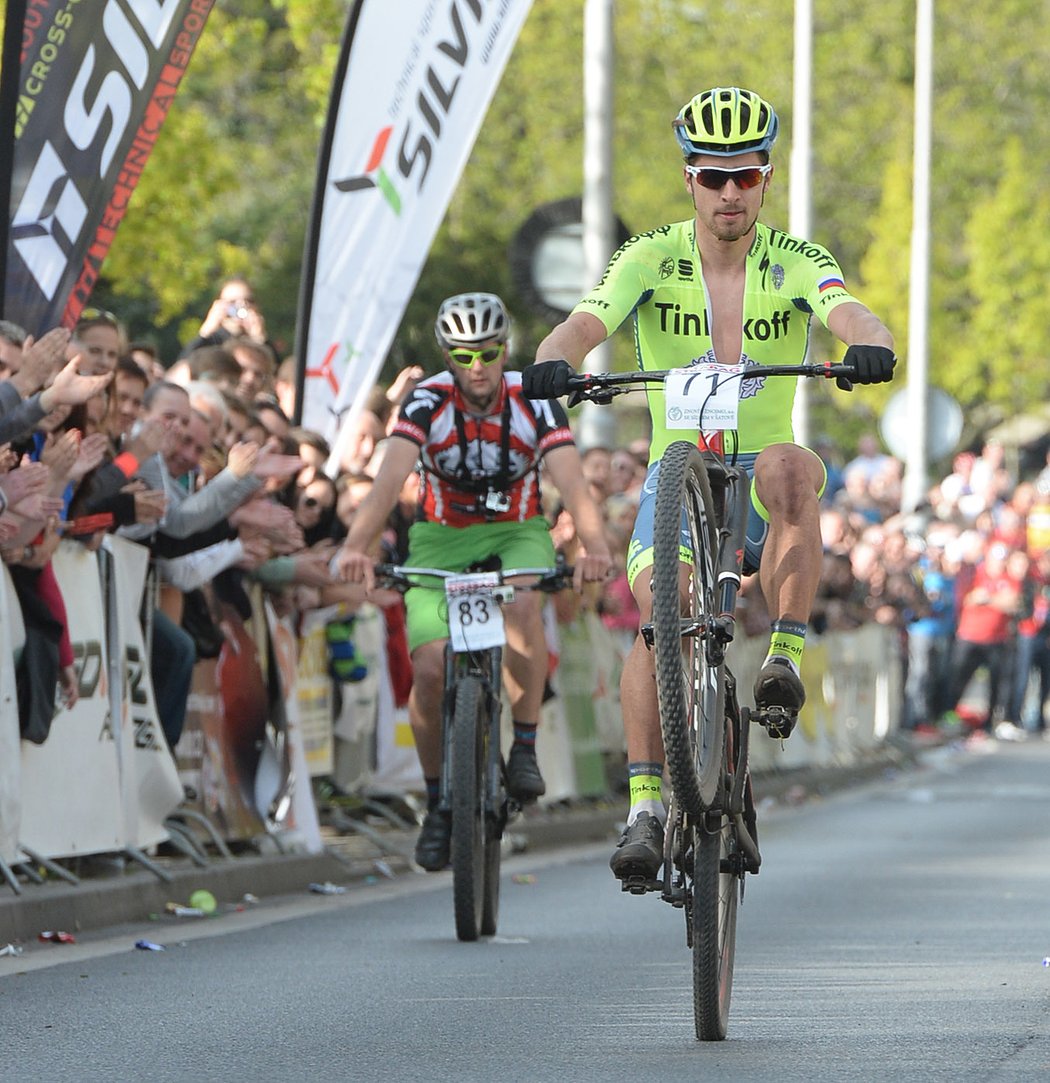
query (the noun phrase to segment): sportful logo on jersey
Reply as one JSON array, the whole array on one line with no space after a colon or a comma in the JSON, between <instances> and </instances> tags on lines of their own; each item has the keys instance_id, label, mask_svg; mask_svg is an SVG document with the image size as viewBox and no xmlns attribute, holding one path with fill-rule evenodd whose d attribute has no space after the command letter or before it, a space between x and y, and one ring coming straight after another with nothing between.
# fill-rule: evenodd
<instances>
[{"instance_id":1,"label":"sportful logo on jersey","mask_svg":"<svg viewBox=\"0 0 1050 1083\"><path fill-rule=\"evenodd\" d=\"M842 277L830 276L819 280L818 285L819 292L823 293L829 290L837 288L844 289L845 285Z\"/></svg>"}]
</instances>

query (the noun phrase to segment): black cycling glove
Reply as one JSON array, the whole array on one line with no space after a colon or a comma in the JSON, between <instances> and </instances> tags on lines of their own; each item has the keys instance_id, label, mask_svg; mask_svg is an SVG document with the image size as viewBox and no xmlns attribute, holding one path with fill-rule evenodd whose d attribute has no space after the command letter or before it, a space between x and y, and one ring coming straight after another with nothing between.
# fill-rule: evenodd
<instances>
[{"instance_id":1,"label":"black cycling glove","mask_svg":"<svg viewBox=\"0 0 1050 1083\"><path fill-rule=\"evenodd\" d=\"M569 390L569 379L577 373L566 360L552 360L533 364L524 369L522 375L522 387L525 397L531 399L545 399L556 398L566 395Z\"/></svg>"},{"instance_id":2,"label":"black cycling glove","mask_svg":"<svg viewBox=\"0 0 1050 1083\"><path fill-rule=\"evenodd\" d=\"M843 359L843 365L851 367L853 371L847 378L851 383L862 384L872 384L892 381L894 367L898 359L890 348L873 345L853 345L848 347Z\"/></svg>"}]
</instances>

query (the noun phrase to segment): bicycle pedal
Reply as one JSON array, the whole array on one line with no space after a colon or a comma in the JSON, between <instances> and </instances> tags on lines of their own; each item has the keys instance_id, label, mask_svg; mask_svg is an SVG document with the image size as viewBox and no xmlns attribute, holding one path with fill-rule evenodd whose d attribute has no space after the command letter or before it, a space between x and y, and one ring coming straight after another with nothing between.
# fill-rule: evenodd
<instances>
[{"instance_id":1,"label":"bicycle pedal","mask_svg":"<svg viewBox=\"0 0 1050 1083\"><path fill-rule=\"evenodd\" d=\"M629 876L620 881L622 891L637 895L643 895L652 891L663 891L664 885L662 880L650 880L642 876Z\"/></svg>"},{"instance_id":2,"label":"bicycle pedal","mask_svg":"<svg viewBox=\"0 0 1050 1083\"><path fill-rule=\"evenodd\" d=\"M798 721L797 714L780 707L773 706L760 709L752 716L753 720L758 722L766 731L769 737L782 740L789 737Z\"/></svg>"}]
</instances>

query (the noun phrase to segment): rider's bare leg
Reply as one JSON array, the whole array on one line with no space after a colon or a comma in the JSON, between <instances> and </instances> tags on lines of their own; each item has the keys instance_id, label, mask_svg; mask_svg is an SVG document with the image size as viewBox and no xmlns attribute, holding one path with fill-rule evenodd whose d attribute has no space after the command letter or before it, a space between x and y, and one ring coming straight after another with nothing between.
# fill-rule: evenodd
<instances>
[{"instance_id":1,"label":"rider's bare leg","mask_svg":"<svg viewBox=\"0 0 1050 1083\"><path fill-rule=\"evenodd\" d=\"M522 590L504 610L506 632L505 663L506 686L511 705L514 730L514 739L507 758L507 787L512 796L521 801L529 801L545 794L546 787L536 759L536 734L548 663L548 655L542 617L542 595Z\"/></svg>"},{"instance_id":2,"label":"rider's bare leg","mask_svg":"<svg viewBox=\"0 0 1050 1083\"><path fill-rule=\"evenodd\" d=\"M819 493L825 477L822 463L813 453L795 445L778 444L764 450L757 458L754 475L756 495L768 512L769 530L762 557L759 576L771 618L771 635L767 656L754 685L755 704L761 712L777 707L786 712L771 718L770 735L788 737L806 697L800 672L808 621L820 579L823 559L819 520Z\"/></svg>"},{"instance_id":3,"label":"rider's bare leg","mask_svg":"<svg viewBox=\"0 0 1050 1083\"><path fill-rule=\"evenodd\" d=\"M778 444L765 449L757 458L754 471L754 481L758 498L769 513L769 530L759 572L761 585L772 620L785 619L804 624L808 621L819 584L823 558L819 519L819 492L824 480L824 472L819 459L810 451L792 444Z\"/></svg>"},{"instance_id":4,"label":"rider's bare leg","mask_svg":"<svg viewBox=\"0 0 1050 1083\"><path fill-rule=\"evenodd\" d=\"M442 755L441 723L445 673L445 662L444 658L445 640L436 640L419 646L412 654L413 680L409 703L409 716L421 769L425 779L438 779L441 773Z\"/></svg>"},{"instance_id":5,"label":"rider's bare leg","mask_svg":"<svg viewBox=\"0 0 1050 1083\"><path fill-rule=\"evenodd\" d=\"M624 663L621 678L620 695L628 762L664 763L664 752L659 721L654 656L639 633ZM650 622L652 612L651 569L645 569L638 574L632 588L639 610L639 621L642 626Z\"/></svg>"},{"instance_id":6,"label":"rider's bare leg","mask_svg":"<svg viewBox=\"0 0 1050 1083\"><path fill-rule=\"evenodd\" d=\"M503 607L507 642L504 652L504 668L506 685L514 722L534 725L538 722L548 664L548 656L542 617L543 597L535 592L520 591L513 602Z\"/></svg>"}]
</instances>

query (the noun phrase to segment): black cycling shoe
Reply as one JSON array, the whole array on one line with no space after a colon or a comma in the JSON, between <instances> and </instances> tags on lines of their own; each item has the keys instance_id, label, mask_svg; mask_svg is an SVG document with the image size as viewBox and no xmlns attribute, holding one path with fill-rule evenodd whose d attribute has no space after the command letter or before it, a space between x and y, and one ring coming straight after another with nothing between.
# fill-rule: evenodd
<instances>
[{"instance_id":1,"label":"black cycling shoe","mask_svg":"<svg viewBox=\"0 0 1050 1083\"><path fill-rule=\"evenodd\" d=\"M546 786L537 763L535 748L525 744L513 744L507 762L507 788L510 796L521 802L532 801L546 793Z\"/></svg>"},{"instance_id":2,"label":"black cycling shoe","mask_svg":"<svg viewBox=\"0 0 1050 1083\"><path fill-rule=\"evenodd\" d=\"M766 728L771 737L787 738L794 728L798 714L806 699L803 683L791 664L786 658L773 656L765 662L756 679L754 687L754 696L758 719Z\"/></svg>"},{"instance_id":3,"label":"black cycling shoe","mask_svg":"<svg viewBox=\"0 0 1050 1083\"><path fill-rule=\"evenodd\" d=\"M644 882L654 881L658 877L663 863L664 827L655 815L643 812L624 831L609 864L615 876L625 884L631 881Z\"/></svg>"},{"instance_id":4,"label":"black cycling shoe","mask_svg":"<svg viewBox=\"0 0 1050 1083\"><path fill-rule=\"evenodd\" d=\"M417 864L427 871L441 871L449 864L450 856L451 813L435 808L428 811L425 818L416 844L414 857Z\"/></svg>"}]
</instances>

